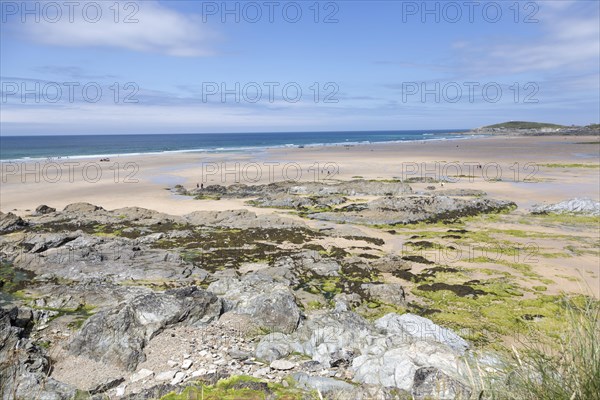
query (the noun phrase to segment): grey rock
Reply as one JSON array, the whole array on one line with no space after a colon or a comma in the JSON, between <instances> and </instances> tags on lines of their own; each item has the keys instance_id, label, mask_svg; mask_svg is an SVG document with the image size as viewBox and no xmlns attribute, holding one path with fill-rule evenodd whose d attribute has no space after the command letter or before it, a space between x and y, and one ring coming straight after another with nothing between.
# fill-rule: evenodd
<instances>
[{"instance_id":1,"label":"grey rock","mask_svg":"<svg viewBox=\"0 0 600 400\"><path fill-rule=\"evenodd\" d=\"M315 200L307 197L296 196L283 194L279 194L275 195L269 195L258 198L249 202L249 204L259 207L283 208L292 209L301 209L306 208L313 207L317 204Z\"/></svg>"},{"instance_id":2,"label":"grey rock","mask_svg":"<svg viewBox=\"0 0 600 400\"><path fill-rule=\"evenodd\" d=\"M372 195L372 196L399 195L412 193L412 189L407 185L398 181L394 182L384 181L373 181L360 179L349 181L333 183L333 184L321 182L277 182L265 185L254 185L236 184L227 186L217 185L211 185L207 186L202 189L195 189L187 192L191 195L202 195L215 196L221 198L245 198L269 196L299 195L323 197L323 199L316 201L328 204L333 204L341 200L335 199L330 199L330 197Z\"/></svg>"},{"instance_id":3,"label":"grey rock","mask_svg":"<svg viewBox=\"0 0 600 400\"><path fill-rule=\"evenodd\" d=\"M103 393L111 389L116 387L125 381L125 379L121 377L118 378L110 379L98 384L94 387L89 390L88 392L92 395Z\"/></svg>"},{"instance_id":4,"label":"grey rock","mask_svg":"<svg viewBox=\"0 0 600 400\"><path fill-rule=\"evenodd\" d=\"M156 373L155 380L158 381L172 381L175 376L177 371L171 370L167 371L164 371L157 374Z\"/></svg>"},{"instance_id":5,"label":"grey rock","mask_svg":"<svg viewBox=\"0 0 600 400\"><path fill-rule=\"evenodd\" d=\"M391 334L405 337L409 337L413 340L422 340L433 341L444 344L459 354L464 354L469 347L468 343L458 335L450 329L444 328L434 323L430 320L410 313L399 315L394 313L390 313L375 321L375 326Z\"/></svg>"},{"instance_id":6,"label":"grey rock","mask_svg":"<svg viewBox=\"0 0 600 400\"><path fill-rule=\"evenodd\" d=\"M78 238L81 233L73 232L71 233L52 233L28 235L23 241L22 246L31 253L40 253L53 248L58 248Z\"/></svg>"},{"instance_id":7,"label":"grey rock","mask_svg":"<svg viewBox=\"0 0 600 400\"><path fill-rule=\"evenodd\" d=\"M136 382L153 376L154 372L148 369L142 369L131 375L130 379L132 382Z\"/></svg>"},{"instance_id":8,"label":"grey rock","mask_svg":"<svg viewBox=\"0 0 600 400\"><path fill-rule=\"evenodd\" d=\"M230 277L221 279L209 285L208 290L220 296L224 301L225 311L252 316L258 326L272 331L289 333L295 330L300 318L300 311L295 302L295 298L289 287L274 281L268 276L257 274L249 274L240 279Z\"/></svg>"},{"instance_id":9,"label":"grey rock","mask_svg":"<svg viewBox=\"0 0 600 400\"><path fill-rule=\"evenodd\" d=\"M406 270L410 270L411 268L410 264L400 256L396 255L386 255L378 259L374 260L369 263L372 268L382 272L392 272Z\"/></svg>"},{"instance_id":10,"label":"grey rock","mask_svg":"<svg viewBox=\"0 0 600 400\"><path fill-rule=\"evenodd\" d=\"M46 205L41 205L36 208L35 213L36 215L40 215L49 214L57 211L55 210L57 209L48 206Z\"/></svg>"},{"instance_id":11,"label":"grey rock","mask_svg":"<svg viewBox=\"0 0 600 400\"><path fill-rule=\"evenodd\" d=\"M277 370L288 370L293 369L296 365L295 363L282 359L278 359L273 361L270 363L270 368Z\"/></svg>"},{"instance_id":12,"label":"grey rock","mask_svg":"<svg viewBox=\"0 0 600 400\"><path fill-rule=\"evenodd\" d=\"M155 293L144 294L113 308L99 312L87 320L68 346L70 351L74 354L85 355L95 360L109 363L130 370L135 370L137 364L145 359L143 350L149 340L166 327L181 322L195 326L204 325L217 319L221 313L222 307L221 301L212 294L194 287L168 291L163 294Z\"/></svg>"},{"instance_id":13,"label":"grey rock","mask_svg":"<svg viewBox=\"0 0 600 400\"><path fill-rule=\"evenodd\" d=\"M364 349L363 354L353 359L352 366L354 373L354 382L378 385L386 387L395 387L403 390L410 391L414 385L415 372L422 367L434 367L445 372L450 376L459 377L464 371L458 370L459 356L446 347L432 342L417 341L410 344L395 343L386 347L379 345Z\"/></svg>"},{"instance_id":14,"label":"grey rock","mask_svg":"<svg viewBox=\"0 0 600 400\"><path fill-rule=\"evenodd\" d=\"M569 213L593 216L600 216L600 202L587 198L573 198L575 199L566 200L558 203L546 205L534 205L530 211L535 214L556 213L560 214L565 213Z\"/></svg>"},{"instance_id":15,"label":"grey rock","mask_svg":"<svg viewBox=\"0 0 600 400\"><path fill-rule=\"evenodd\" d=\"M412 391L415 400L424 400L433 398L442 400L471 399L471 389L460 381L449 376L437 369L432 367L424 367L418 369L415 373Z\"/></svg>"},{"instance_id":16,"label":"grey rock","mask_svg":"<svg viewBox=\"0 0 600 400\"><path fill-rule=\"evenodd\" d=\"M349 311L339 312L323 311L309 315L296 332L290 335L268 335L262 338L257 347L257 357L259 353L264 359L282 357L292 352L298 352L308 355L314 360L328 367L334 364L349 362L353 354L360 353L360 349L364 344L372 329L368 322L357 314Z\"/></svg>"},{"instance_id":17,"label":"grey rock","mask_svg":"<svg viewBox=\"0 0 600 400\"><path fill-rule=\"evenodd\" d=\"M274 332L262 338L262 339L257 346L255 353L257 358L271 362L272 361L285 357L291 353L290 341L287 335L279 332Z\"/></svg>"},{"instance_id":18,"label":"grey rock","mask_svg":"<svg viewBox=\"0 0 600 400\"><path fill-rule=\"evenodd\" d=\"M356 400L414 400L410 392L391 387L386 387L375 385L362 384L357 386L352 390L347 392L346 398Z\"/></svg>"},{"instance_id":19,"label":"grey rock","mask_svg":"<svg viewBox=\"0 0 600 400\"><path fill-rule=\"evenodd\" d=\"M332 378L317 376L311 376L303 372L293 373L292 378L297 382L299 387L309 390L317 390L323 394L335 393L337 395L341 395L341 392L350 392L354 390L354 386L346 382Z\"/></svg>"},{"instance_id":20,"label":"grey rock","mask_svg":"<svg viewBox=\"0 0 600 400\"><path fill-rule=\"evenodd\" d=\"M177 385L181 383L185 379L186 375L185 373L180 371L181 372L177 372L171 381L171 385Z\"/></svg>"},{"instance_id":21,"label":"grey rock","mask_svg":"<svg viewBox=\"0 0 600 400\"><path fill-rule=\"evenodd\" d=\"M271 214L259 215L244 209L240 210L222 211L198 211L188 214L183 217L184 221L193 225L201 225L223 227L242 229L255 228L262 228L266 229L277 228L305 227L304 222Z\"/></svg>"},{"instance_id":22,"label":"grey rock","mask_svg":"<svg viewBox=\"0 0 600 400\"><path fill-rule=\"evenodd\" d=\"M406 196L402 197L383 197L364 204L354 204L344 207L333 212L312 213L307 216L315 219L329 221L370 225L386 225L407 224L422 221L436 221L451 220L456 218L506 210L516 206L514 202L496 200L484 198L468 199L463 199L444 196Z\"/></svg>"},{"instance_id":23,"label":"grey rock","mask_svg":"<svg viewBox=\"0 0 600 400\"><path fill-rule=\"evenodd\" d=\"M363 289L365 289L369 296L380 301L384 303L402 306L406 304L405 298L405 294L402 285L395 283L389 283L375 284L371 283L361 285Z\"/></svg>"},{"instance_id":24,"label":"grey rock","mask_svg":"<svg viewBox=\"0 0 600 400\"><path fill-rule=\"evenodd\" d=\"M80 214L87 213L92 213L99 210L104 210L103 208L89 203L83 202L79 202L77 203L72 203L66 206L63 210L63 212L70 213L82 213Z\"/></svg>"},{"instance_id":25,"label":"grey rock","mask_svg":"<svg viewBox=\"0 0 600 400\"><path fill-rule=\"evenodd\" d=\"M473 189L443 189L445 190L441 190L437 191L437 195L452 196L469 196L474 197L485 196L486 192L481 190Z\"/></svg>"},{"instance_id":26,"label":"grey rock","mask_svg":"<svg viewBox=\"0 0 600 400\"><path fill-rule=\"evenodd\" d=\"M22 218L10 212L4 213L0 211L0 233L6 233L25 228L27 224Z\"/></svg>"},{"instance_id":27,"label":"grey rock","mask_svg":"<svg viewBox=\"0 0 600 400\"><path fill-rule=\"evenodd\" d=\"M27 322L19 319L32 316L32 313L21 312L15 307L10 309L0 309L0 395L3 400L36 398L54 400L65 400L70 399L76 394L76 389L68 385L49 377L50 363L43 349L35 345L26 334L28 332L23 327L31 324L31 320Z\"/></svg>"}]
</instances>

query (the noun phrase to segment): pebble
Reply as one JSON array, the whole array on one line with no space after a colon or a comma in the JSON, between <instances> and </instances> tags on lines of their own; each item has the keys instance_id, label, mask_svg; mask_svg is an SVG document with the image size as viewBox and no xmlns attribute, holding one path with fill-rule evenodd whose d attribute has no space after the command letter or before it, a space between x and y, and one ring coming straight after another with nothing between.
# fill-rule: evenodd
<instances>
[{"instance_id":1,"label":"pebble","mask_svg":"<svg viewBox=\"0 0 600 400\"><path fill-rule=\"evenodd\" d=\"M177 366L178 364L179 363L173 360L169 360L168 359L167 364L170 368L173 368Z\"/></svg>"},{"instance_id":2,"label":"pebble","mask_svg":"<svg viewBox=\"0 0 600 400\"><path fill-rule=\"evenodd\" d=\"M180 371L175 374L175 376L171 382L171 385L177 385L183 381L186 375L185 373Z\"/></svg>"},{"instance_id":3,"label":"pebble","mask_svg":"<svg viewBox=\"0 0 600 400\"><path fill-rule=\"evenodd\" d=\"M279 359L274 361L270 364L270 368L278 370L288 370L293 369L296 365L296 364L287 360Z\"/></svg>"},{"instance_id":4,"label":"pebble","mask_svg":"<svg viewBox=\"0 0 600 400\"><path fill-rule=\"evenodd\" d=\"M193 362L192 360L188 359L187 359L182 363L181 367L183 370L187 370L192 366Z\"/></svg>"},{"instance_id":5,"label":"pebble","mask_svg":"<svg viewBox=\"0 0 600 400\"><path fill-rule=\"evenodd\" d=\"M133 383L134 382L150 377L155 373L153 371L146 369L141 369L141 370L133 374L130 379Z\"/></svg>"},{"instance_id":6,"label":"pebble","mask_svg":"<svg viewBox=\"0 0 600 400\"><path fill-rule=\"evenodd\" d=\"M165 371L157 374L155 378L155 380L160 381L167 381L171 380L175 377L176 373L176 371L172 370L168 371Z\"/></svg>"},{"instance_id":7,"label":"pebble","mask_svg":"<svg viewBox=\"0 0 600 400\"><path fill-rule=\"evenodd\" d=\"M207 370L203 368L202 368L195 371L190 375L193 377L197 377L202 376L207 374Z\"/></svg>"}]
</instances>

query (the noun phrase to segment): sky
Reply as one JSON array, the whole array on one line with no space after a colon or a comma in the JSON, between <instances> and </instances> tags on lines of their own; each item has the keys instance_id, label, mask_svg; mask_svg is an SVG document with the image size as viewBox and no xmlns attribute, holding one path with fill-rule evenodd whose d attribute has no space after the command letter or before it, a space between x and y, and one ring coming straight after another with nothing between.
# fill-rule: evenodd
<instances>
[{"instance_id":1,"label":"sky","mask_svg":"<svg viewBox=\"0 0 600 400\"><path fill-rule=\"evenodd\" d=\"M600 122L600 2L596 1L263 1L0 1L0 135L246 132L448 129L472 128L512 120L521 120L583 125Z\"/></svg>"}]
</instances>

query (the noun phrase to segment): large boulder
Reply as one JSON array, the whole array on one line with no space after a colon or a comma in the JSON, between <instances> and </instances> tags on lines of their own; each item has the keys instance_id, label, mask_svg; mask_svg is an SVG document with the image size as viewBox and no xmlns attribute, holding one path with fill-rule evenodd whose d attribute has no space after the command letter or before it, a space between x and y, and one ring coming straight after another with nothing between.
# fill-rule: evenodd
<instances>
[{"instance_id":1,"label":"large boulder","mask_svg":"<svg viewBox=\"0 0 600 400\"><path fill-rule=\"evenodd\" d=\"M422 399L427 396L422 393L434 393L436 383L449 390L437 392L433 397L456 394L455 398L468 392L468 387L461 378L465 372L460 361L467 344L454 333L438 326L429 320L408 314L405 318L395 314L390 314L379 320L373 325L355 313L342 308L333 310L317 312L308 316L294 333L286 335L280 333L263 336L256 349L256 357L269 361L285 357L294 352L306 354L325 368L346 365L353 374L353 381L362 385L394 388L405 394L414 390ZM432 368L425 371L421 368Z\"/></svg>"},{"instance_id":2,"label":"large boulder","mask_svg":"<svg viewBox=\"0 0 600 400\"><path fill-rule=\"evenodd\" d=\"M410 313L399 315L394 313L390 313L375 321L375 326L385 331L389 334L397 335L415 340L426 341L431 341L443 344L459 354L464 354L469 347L469 344L452 330L442 327L434 323L430 320Z\"/></svg>"},{"instance_id":3,"label":"large boulder","mask_svg":"<svg viewBox=\"0 0 600 400\"><path fill-rule=\"evenodd\" d=\"M48 206L46 205L41 205L36 208L35 213L36 215L40 215L49 214L57 211L55 210L57 209Z\"/></svg>"},{"instance_id":4,"label":"large boulder","mask_svg":"<svg viewBox=\"0 0 600 400\"><path fill-rule=\"evenodd\" d=\"M145 360L143 349L151 338L168 326L179 323L184 323L195 326L205 325L215 320L220 316L222 309L221 300L211 293L195 287L190 287L181 289L171 290L164 293L152 293L144 294L110 309L99 312L87 320L69 345L70 352L87 356L97 361L106 362L130 371L134 370L140 362Z\"/></svg>"},{"instance_id":5,"label":"large boulder","mask_svg":"<svg viewBox=\"0 0 600 400\"><path fill-rule=\"evenodd\" d=\"M403 390L411 391L415 384L416 373L420 368L427 367L442 371L449 377L458 382L463 371L458 368L459 363L459 356L446 347L437 343L422 341L408 343L397 340L391 345L381 346L381 343L364 348L361 355L353 359L351 368L354 372L353 381L360 383L379 385L386 387L396 387Z\"/></svg>"},{"instance_id":6,"label":"large boulder","mask_svg":"<svg viewBox=\"0 0 600 400\"><path fill-rule=\"evenodd\" d=\"M7 213L0 212L0 232L2 234L25 228L27 224L24 220L11 212Z\"/></svg>"},{"instance_id":7,"label":"large boulder","mask_svg":"<svg viewBox=\"0 0 600 400\"><path fill-rule=\"evenodd\" d=\"M269 359L280 357L284 357L290 353L295 352L303 353L325 366L329 366L341 363L349 363L354 355L358 354L372 332L372 328L368 322L357 314L349 311L325 311L309 315L296 332L291 335L268 335L262 338L257 347L257 357Z\"/></svg>"},{"instance_id":8,"label":"large boulder","mask_svg":"<svg viewBox=\"0 0 600 400\"><path fill-rule=\"evenodd\" d=\"M300 311L296 304L294 296L288 286L275 281L267 275L253 273L247 275L240 279L235 277L225 277L210 284L208 290L220 296L224 301L224 311L250 315L259 327L276 332L290 333L295 330L300 319Z\"/></svg>"},{"instance_id":9,"label":"large boulder","mask_svg":"<svg viewBox=\"0 0 600 400\"><path fill-rule=\"evenodd\" d=\"M79 202L77 203L72 203L64 207L63 212L70 213L83 214L88 213L92 213L99 210L103 210L103 208L89 203L83 202Z\"/></svg>"},{"instance_id":10,"label":"large boulder","mask_svg":"<svg viewBox=\"0 0 600 400\"><path fill-rule=\"evenodd\" d=\"M367 283L360 286L368 293L368 295L372 298L384 303L400 306L406 305L404 288L398 283Z\"/></svg>"},{"instance_id":11,"label":"large boulder","mask_svg":"<svg viewBox=\"0 0 600 400\"><path fill-rule=\"evenodd\" d=\"M600 202L587 198L573 198L575 199L566 200L558 203L546 205L533 205L531 212L535 214L556 213L569 213L593 216L600 216Z\"/></svg>"}]
</instances>

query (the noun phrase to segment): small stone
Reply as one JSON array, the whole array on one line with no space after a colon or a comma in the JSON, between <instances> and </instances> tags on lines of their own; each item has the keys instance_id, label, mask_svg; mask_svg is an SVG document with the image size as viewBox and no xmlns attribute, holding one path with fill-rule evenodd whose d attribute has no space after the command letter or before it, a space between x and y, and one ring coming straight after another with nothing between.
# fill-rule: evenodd
<instances>
[{"instance_id":1,"label":"small stone","mask_svg":"<svg viewBox=\"0 0 600 400\"><path fill-rule=\"evenodd\" d=\"M192 360L187 359L182 363L181 367L183 370L187 370L192 366L193 362Z\"/></svg>"},{"instance_id":2,"label":"small stone","mask_svg":"<svg viewBox=\"0 0 600 400\"><path fill-rule=\"evenodd\" d=\"M130 378L131 381L134 382L151 377L154 373L153 371L146 369L141 369L141 370L133 374Z\"/></svg>"},{"instance_id":3,"label":"small stone","mask_svg":"<svg viewBox=\"0 0 600 400\"><path fill-rule=\"evenodd\" d=\"M294 363L286 360L280 359L276 360L275 360L270 364L270 368L278 370L288 370L292 369L297 365Z\"/></svg>"},{"instance_id":4,"label":"small stone","mask_svg":"<svg viewBox=\"0 0 600 400\"><path fill-rule=\"evenodd\" d=\"M286 388L289 387L289 384L287 380L283 380L281 383L282 386Z\"/></svg>"},{"instance_id":5,"label":"small stone","mask_svg":"<svg viewBox=\"0 0 600 400\"><path fill-rule=\"evenodd\" d=\"M192 373L192 377L197 377L202 376L207 374L207 370L203 368L197 370Z\"/></svg>"},{"instance_id":6,"label":"small stone","mask_svg":"<svg viewBox=\"0 0 600 400\"><path fill-rule=\"evenodd\" d=\"M263 368L259 369L255 372L256 375L263 376L267 374L268 374L269 370L268 366Z\"/></svg>"},{"instance_id":7,"label":"small stone","mask_svg":"<svg viewBox=\"0 0 600 400\"><path fill-rule=\"evenodd\" d=\"M169 360L168 359L167 364L170 368L173 368L177 366L178 364L179 363L173 360Z\"/></svg>"},{"instance_id":8,"label":"small stone","mask_svg":"<svg viewBox=\"0 0 600 400\"><path fill-rule=\"evenodd\" d=\"M183 355L184 360L185 359L188 359L192 356L190 354L186 353Z\"/></svg>"},{"instance_id":9,"label":"small stone","mask_svg":"<svg viewBox=\"0 0 600 400\"><path fill-rule=\"evenodd\" d=\"M185 373L180 371L181 372L177 372L171 382L171 385L177 385L183 381L186 375Z\"/></svg>"},{"instance_id":10,"label":"small stone","mask_svg":"<svg viewBox=\"0 0 600 400\"><path fill-rule=\"evenodd\" d=\"M199 353L199 355L202 357L204 357L209 353L205 350L201 350Z\"/></svg>"},{"instance_id":11,"label":"small stone","mask_svg":"<svg viewBox=\"0 0 600 400\"><path fill-rule=\"evenodd\" d=\"M167 381L171 380L175 377L176 373L176 371L172 370L168 370L170 371L165 371L157 374L155 378L158 381Z\"/></svg>"}]
</instances>

